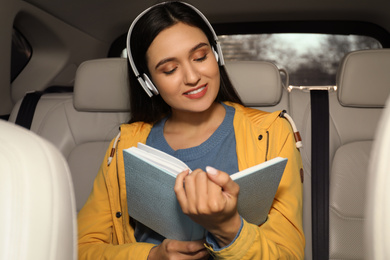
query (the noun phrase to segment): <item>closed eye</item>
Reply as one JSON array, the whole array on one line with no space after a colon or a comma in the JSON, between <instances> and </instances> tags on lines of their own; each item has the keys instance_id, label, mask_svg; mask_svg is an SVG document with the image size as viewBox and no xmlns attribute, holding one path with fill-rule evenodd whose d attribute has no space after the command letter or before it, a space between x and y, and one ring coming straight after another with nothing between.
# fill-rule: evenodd
<instances>
[{"instance_id":1,"label":"closed eye","mask_svg":"<svg viewBox=\"0 0 390 260\"><path fill-rule=\"evenodd\" d=\"M167 75L171 75L172 74L176 71L177 67L173 69L168 71L164 71L163 73Z\"/></svg>"},{"instance_id":2,"label":"closed eye","mask_svg":"<svg viewBox=\"0 0 390 260\"><path fill-rule=\"evenodd\" d=\"M206 53L205 55L199 58L195 59L194 60L198 62L202 62L202 61L206 60L208 55Z\"/></svg>"}]
</instances>

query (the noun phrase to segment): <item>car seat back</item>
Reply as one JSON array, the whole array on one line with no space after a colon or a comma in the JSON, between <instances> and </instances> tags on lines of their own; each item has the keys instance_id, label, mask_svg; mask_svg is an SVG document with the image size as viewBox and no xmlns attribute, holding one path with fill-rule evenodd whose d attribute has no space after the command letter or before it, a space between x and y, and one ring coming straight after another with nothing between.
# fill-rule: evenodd
<instances>
[{"instance_id":1,"label":"car seat back","mask_svg":"<svg viewBox=\"0 0 390 260\"><path fill-rule=\"evenodd\" d=\"M77 230L76 209L72 178L66 161L62 154L52 144L30 131L0 119L0 175L1 179L0 186L0 205L1 209L0 220L0 259L9 259L18 260L37 259L48 260L55 259L62 260L77 259Z\"/></svg>"},{"instance_id":2,"label":"car seat back","mask_svg":"<svg viewBox=\"0 0 390 260\"><path fill-rule=\"evenodd\" d=\"M390 74L387 70L390 66L390 49L368 50L352 52L346 55L341 62L337 76L337 93L330 94L330 172L329 195L329 259L356 259L364 257L364 224L366 220L365 212L366 192L366 185L369 173L368 168L374 137L383 108L390 91Z\"/></svg>"},{"instance_id":3,"label":"car seat back","mask_svg":"<svg viewBox=\"0 0 390 260\"><path fill-rule=\"evenodd\" d=\"M390 98L387 99L386 109L382 115L378 128L376 132L373 147L373 151L370 156L369 173L367 187L367 197L365 210L366 216L366 220L364 236L365 246L366 251L365 253L366 259L374 259L381 260L390 259L390 248L387 243L390 239L390 225L389 221L390 217L390 189L388 188L390 184L390 176L389 172L390 166L390 135Z\"/></svg>"}]
</instances>

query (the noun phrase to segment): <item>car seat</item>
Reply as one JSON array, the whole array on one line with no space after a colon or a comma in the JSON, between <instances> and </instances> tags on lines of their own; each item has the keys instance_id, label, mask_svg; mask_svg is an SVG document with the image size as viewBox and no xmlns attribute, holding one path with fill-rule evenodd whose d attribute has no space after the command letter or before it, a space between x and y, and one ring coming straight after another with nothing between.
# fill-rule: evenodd
<instances>
[{"instance_id":1,"label":"car seat","mask_svg":"<svg viewBox=\"0 0 390 260\"><path fill-rule=\"evenodd\" d=\"M52 260L64 260L77 259L77 225L75 200L72 179L67 163L62 154L52 144L30 131L0 119L0 175L1 179L0 186L0 259L25 260L29 259Z\"/></svg>"},{"instance_id":2,"label":"car seat","mask_svg":"<svg viewBox=\"0 0 390 260\"><path fill-rule=\"evenodd\" d=\"M389 245L390 237L390 191L389 187L390 185L390 149L390 98L388 98L386 109L382 116L376 133L372 152L370 157L369 172L367 188L367 198L365 211L366 213L366 220L364 236L365 246L366 251L365 253L366 259L370 259L383 260L390 259L390 249Z\"/></svg>"},{"instance_id":3,"label":"car seat","mask_svg":"<svg viewBox=\"0 0 390 260\"><path fill-rule=\"evenodd\" d=\"M390 66L390 49L379 49L377 50L365 50L348 53L341 62L339 68L337 76L337 93L332 93L329 98L330 118L330 163L329 196L329 259L359 259L364 257L364 227L366 220L365 212L366 192L366 185L369 175L368 167L375 133L387 98L390 93L390 74L387 70Z\"/></svg>"}]
</instances>

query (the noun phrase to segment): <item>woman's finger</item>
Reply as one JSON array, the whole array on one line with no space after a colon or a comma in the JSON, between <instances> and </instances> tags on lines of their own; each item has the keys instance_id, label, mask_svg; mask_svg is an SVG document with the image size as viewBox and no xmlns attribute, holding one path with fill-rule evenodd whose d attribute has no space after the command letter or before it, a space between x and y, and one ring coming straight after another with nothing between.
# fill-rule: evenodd
<instances>
[{"instance_id":1,"label":"woman's finger","mask_svg":"<svg viewBox=\"0 0 390 260\"><path fill-rule=\"evenodd\" d=\"M209 179L221 187L223 191L235 197L237 197L239 192L239 185L232 180L228 174L222 171L220 171L212 167L208 166L207 165L206 169Z\"/></svg>"},{"instance_id":2,"label":"woman's finger","mask_svg":"<svg viewBox=\"0 0 390 260\"><path fill-rule=\"evenodd\" d=\"M189 174L189 170L188 169L184 171L177 175L175 184L174 189L179 204L183 210L183 211L187 209L187 199L186 192L184 187L185 185L184 181L186 176Z\"/></svg>"}]
</instances>

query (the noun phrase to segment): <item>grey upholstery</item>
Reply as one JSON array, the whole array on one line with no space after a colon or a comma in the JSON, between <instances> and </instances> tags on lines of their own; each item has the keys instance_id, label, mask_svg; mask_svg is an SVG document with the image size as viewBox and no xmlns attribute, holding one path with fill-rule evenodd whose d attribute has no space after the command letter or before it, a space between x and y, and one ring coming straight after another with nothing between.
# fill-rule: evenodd
<instances>
[{"instance_id":1,"label":"grey upholstery","mask_svg":"<svg viewBox=\"0 0 390 260\"><path fill-rule=\"evenodd\" d=\"M384 66L388 61L389 50L384 50L361 51L349 53L343 60L340 65L337 78L337 92L329 91L330 123L330 247L330 259L362 259L364 256L363 237L365 197L366 199L365 184L367 177L367 170L373 140L378 123L383 110L384 101L390 92L390 85L376 84L366 84L367 80L371 82L387 82L388 73L383 70ZM312 259L311 186L311 119L310 92L305 90L293 89L288 96L289 111L301 133L302 141L304 145L301 152L304 169L303 211L303 224L306 240L305 259ZM368 85L370 93L375 92L378 99L371 99L368 103L364 96ZM372 59L376 60L374 66ZM365 66L370 68L364 69Z\"/></svg>"},{"instance_id":2,"label":"grey upholstery","mask_svg":"<svg viewBox=\"0 0 390 260\"><path fill-rule=\"evenodd\" d=\"M226 69L233 84L237 89L241 98L246 106L258 107L273 106L278 105L282 97L282 93L283 89L279 69L272 63L266 62L244 61L234 61L226 63Z\"/></svg>"},{"instance_id":3,"label":"grey upholstery","mask_svg":"<svg viewBox=\"0 0 390 260\"><path fill-rule=\"evenodd\" d=\"M76 74L74 96L74 105L77 111L100 112L130 112L129 91L129 84L127 64L127 60L122 58L113 58L111 59L93 60L82 63L79 67Z\"/></svg>"},{"instance_id":4,"label":"grey upholstery","mask_svg":"<svg viewBox=\"0 0 390 260\"><path fill-rule=\"evenodd\" d=\"M303 228L306 242L305 253L305 259L312 259L312 223L311 218L312 214L311 199L311 115L310 96L310 92L297 89L292 89L288 96L289 112L296 124L298 129L299 129L302 140L303 146L300 150L303 166L304 173L303 192Z\"/></svg>"},{"instance_id":5,"label":"grey upholstery","mask_svg":"<svg viewBox=\"0 0 390 260\"><path fill-rule=\"evenodd\" d=\"M76 197L77 210L79 211L86 201L92 189L93 181L98 171L106 150L110 142L118 134L120 125L129 119L129 114L125 112L91 112L79 111L74 108L73 101L73 94L62 93L56 94L47 94L41 97L36 109L31 127L31 130L41 136L53 143L62 153L68 162L72 175ZM18 102L10 116L10 121L14 121L21 102Z\"/></svg>"},{"instance_id":6,"label":"grey upholstery","mask_svg":"<svg viewBox=\"0 0 390 260\"><path fill-rule=\"evenodd\" d=\"M390 98L388 98L386 109L381 118L375 137L371 159L369 166L369 174L367 187L367 201L365 210L367 219L365 226L364 236L365 236L366 259L372 259L381 260L390 259L390 249L389 245L390 237L390 199L390 176L389 172L390 166L390 135Z\"/></svg>"},{"instance_id":7,"label":"grey upholstery","mask_svg":"<svg viewBox=\"0 0 390 260\"><path fill-rule=\"evenodd\" d=\"M368 176L368 167L374 136L386 99L390 92L390 85L386 85L389 79L389 73L383 67L390 63L390 50L365 50L347 54L340 65L337 78L338 88L337 99L334 93L330 93L330 177L329 202L330 206L329 219L330 259L362 259L364 255L364 232L365 216L366 184Z\"/></svg>"},{"instance_id":8,"label":"grey upholstery","mask_svg":"<svg viewBox=\"0 0 390 260\"><path fill-rule=\"evenodd\" d=\"M368 50L352 52L345 56L341 63L337 78L337 85L342 86L338 91L338 98L341 105L351 107L383 107L390 92L389 81L390 83L390 75L389 71L390 65L390 49L380 49L376 50Z\"/></svg>"},{"instance_id":9,"label":"grey upholstery","mask_svg":"<svg viewBox=\"0 0 390 260\"><path fill-rule=\"evenodd\" d=\"M85 203L92 189L92 185L109 144L119 131L119 126L129 120L129 112L122 112L129 111L127 74L126 59L106 59L86 62L81 65L76 77L74 94L70 93L59 93L43 95L38 103L30 129L54 144L63 154L67 160L72 173L76 198L77 210L79 211ZM9 120L14 123L21 101L14 107ZM117 99L116 103L113 98Z\"/></svg>"},{"instance_id":10,"label":"grey upholstery","mask_svg":"<svg viewBox=\"0 0 390 260\"><path fill-rule=\"evenodd\" d=\"M73 185L69 168L66 161L60 152L52 144L33 133L23 128L0 119L0 180L0 206L1 210L0 219L0 259L26 260L30 259L53 260L51 259L64 260L77 259L77 230L76 209Z\"/></svg>"}]
</instances>

